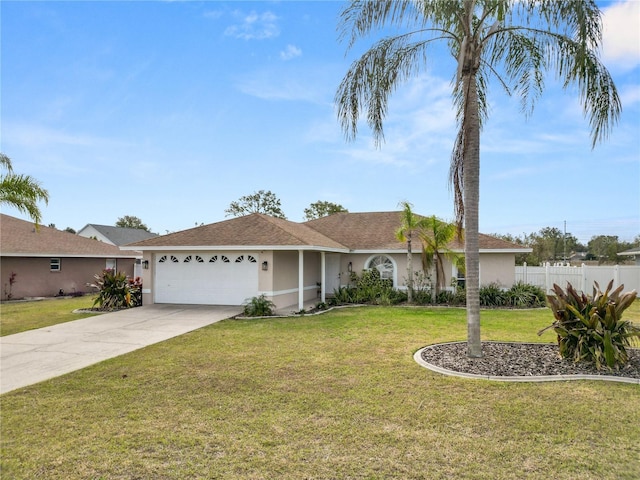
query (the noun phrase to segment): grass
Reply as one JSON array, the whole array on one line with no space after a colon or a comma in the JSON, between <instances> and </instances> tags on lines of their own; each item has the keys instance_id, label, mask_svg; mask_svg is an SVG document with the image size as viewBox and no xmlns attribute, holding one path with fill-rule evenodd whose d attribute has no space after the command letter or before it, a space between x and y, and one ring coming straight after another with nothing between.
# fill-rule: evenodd
<instances>
[{"instance_id":1,"label":"grass","mask_svg":"<svg viewBox=\"0 0 640 480\"><path fill-rule=\"evenodd\" d=\"M75 309L91 308L96 296L82 296L84 297L46 299L41 301L19 302L6 302L0 304L0 336L4 336L53 325L92 316L88 313L73 313Z\"/></svg>"},{"instance_id":2,"label":"grass","mask_svg":"<svg viewBox=\"0 0 640 480\"><path fill-rule=\"evenodd\" d=\"M588 381L541 383L503 383L447 377L429 371L412 362L412 354L423 345L466 338L465 310L381 307L338 309L320 316L258 320L228 320L58 378L2 395L1 432L2 478L93 479L289 478L420 479L460 478L473 479L635 479L640 477L640 389L635 385ZM482 311L483 340L553 342L552 332L539 337L536 332L553 321L549 310ZM630 314L639 315L638 301Z\"/></svg>"}]
</instances>

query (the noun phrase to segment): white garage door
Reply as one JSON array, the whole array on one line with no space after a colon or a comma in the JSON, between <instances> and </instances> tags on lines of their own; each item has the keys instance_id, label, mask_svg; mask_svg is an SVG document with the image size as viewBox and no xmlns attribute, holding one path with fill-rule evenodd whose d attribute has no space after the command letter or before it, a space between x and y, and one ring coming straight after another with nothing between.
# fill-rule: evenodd
<instances>
[{"instance_id":1,"label":"white garage door","mask_svg":"<svg viewBox=\"0 0 640 480\"><path fill-rule=\"evenodd\" d=\"M228 252L220 253L181 253L156 254L155 275L155 303L241 305L248 299L258 295L258 260L256 255L247 253Z\"/></svg>"}]
</instances>

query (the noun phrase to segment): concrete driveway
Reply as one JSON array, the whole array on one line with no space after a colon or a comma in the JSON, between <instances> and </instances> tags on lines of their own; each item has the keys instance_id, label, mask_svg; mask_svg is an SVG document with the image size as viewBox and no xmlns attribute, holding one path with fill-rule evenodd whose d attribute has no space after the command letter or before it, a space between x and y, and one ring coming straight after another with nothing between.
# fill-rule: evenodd
<instances>
[{"instance_id":1,"label":"concrete driveway","mask_svg":"<svg viewBox=\"0 0 640 480\"><path fill-rule=\"evenodd\" d=\"M242 307L230 306L162 305L156 304L87 318L7 336L0 338L0 394L74 371L99 362L200 328L241 313Z\"/></svg>"}]
</instances>

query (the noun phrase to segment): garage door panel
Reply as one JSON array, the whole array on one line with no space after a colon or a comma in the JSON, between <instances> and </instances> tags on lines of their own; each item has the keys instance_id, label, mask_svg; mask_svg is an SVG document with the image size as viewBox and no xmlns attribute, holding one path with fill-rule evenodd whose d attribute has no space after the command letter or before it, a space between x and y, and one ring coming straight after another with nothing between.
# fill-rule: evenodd
<instances>
[{"instance_id":1,"label":"garage door panel","mask_svg":"<svg viewBox=\"0 0 640 480\"><path fill-rule=\"evenodd\" d=\"M258 263L256 254L240 253L215 253L211 254L195 253L175 253L159 255L156 261L155 282L155 303L162 303L240 305L248 299L258 294Z\"/></svg>"}]
</instances>

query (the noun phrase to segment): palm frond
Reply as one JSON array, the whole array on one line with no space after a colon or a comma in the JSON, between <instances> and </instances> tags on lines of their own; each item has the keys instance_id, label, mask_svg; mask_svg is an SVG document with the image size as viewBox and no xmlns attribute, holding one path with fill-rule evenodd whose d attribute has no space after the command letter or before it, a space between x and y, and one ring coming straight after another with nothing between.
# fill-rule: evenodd
<instances>
[{"instance_id":1,"label":"palm frond","mask_svg":"<svg viewBox=\"0 0 640 480\"><path fill-rule=\"evenodd\" d=\"M384 141L383 121L386 117L389 98L398 85L419 72L426 60L426 50L431 40L409 43L406 36L382 39L353 63L338 88L335 99L339 121L347 139L352 141L356 136L361 112L366 116L366 120L373 133L377 147Z\"/></svg>"}]
</instances>

